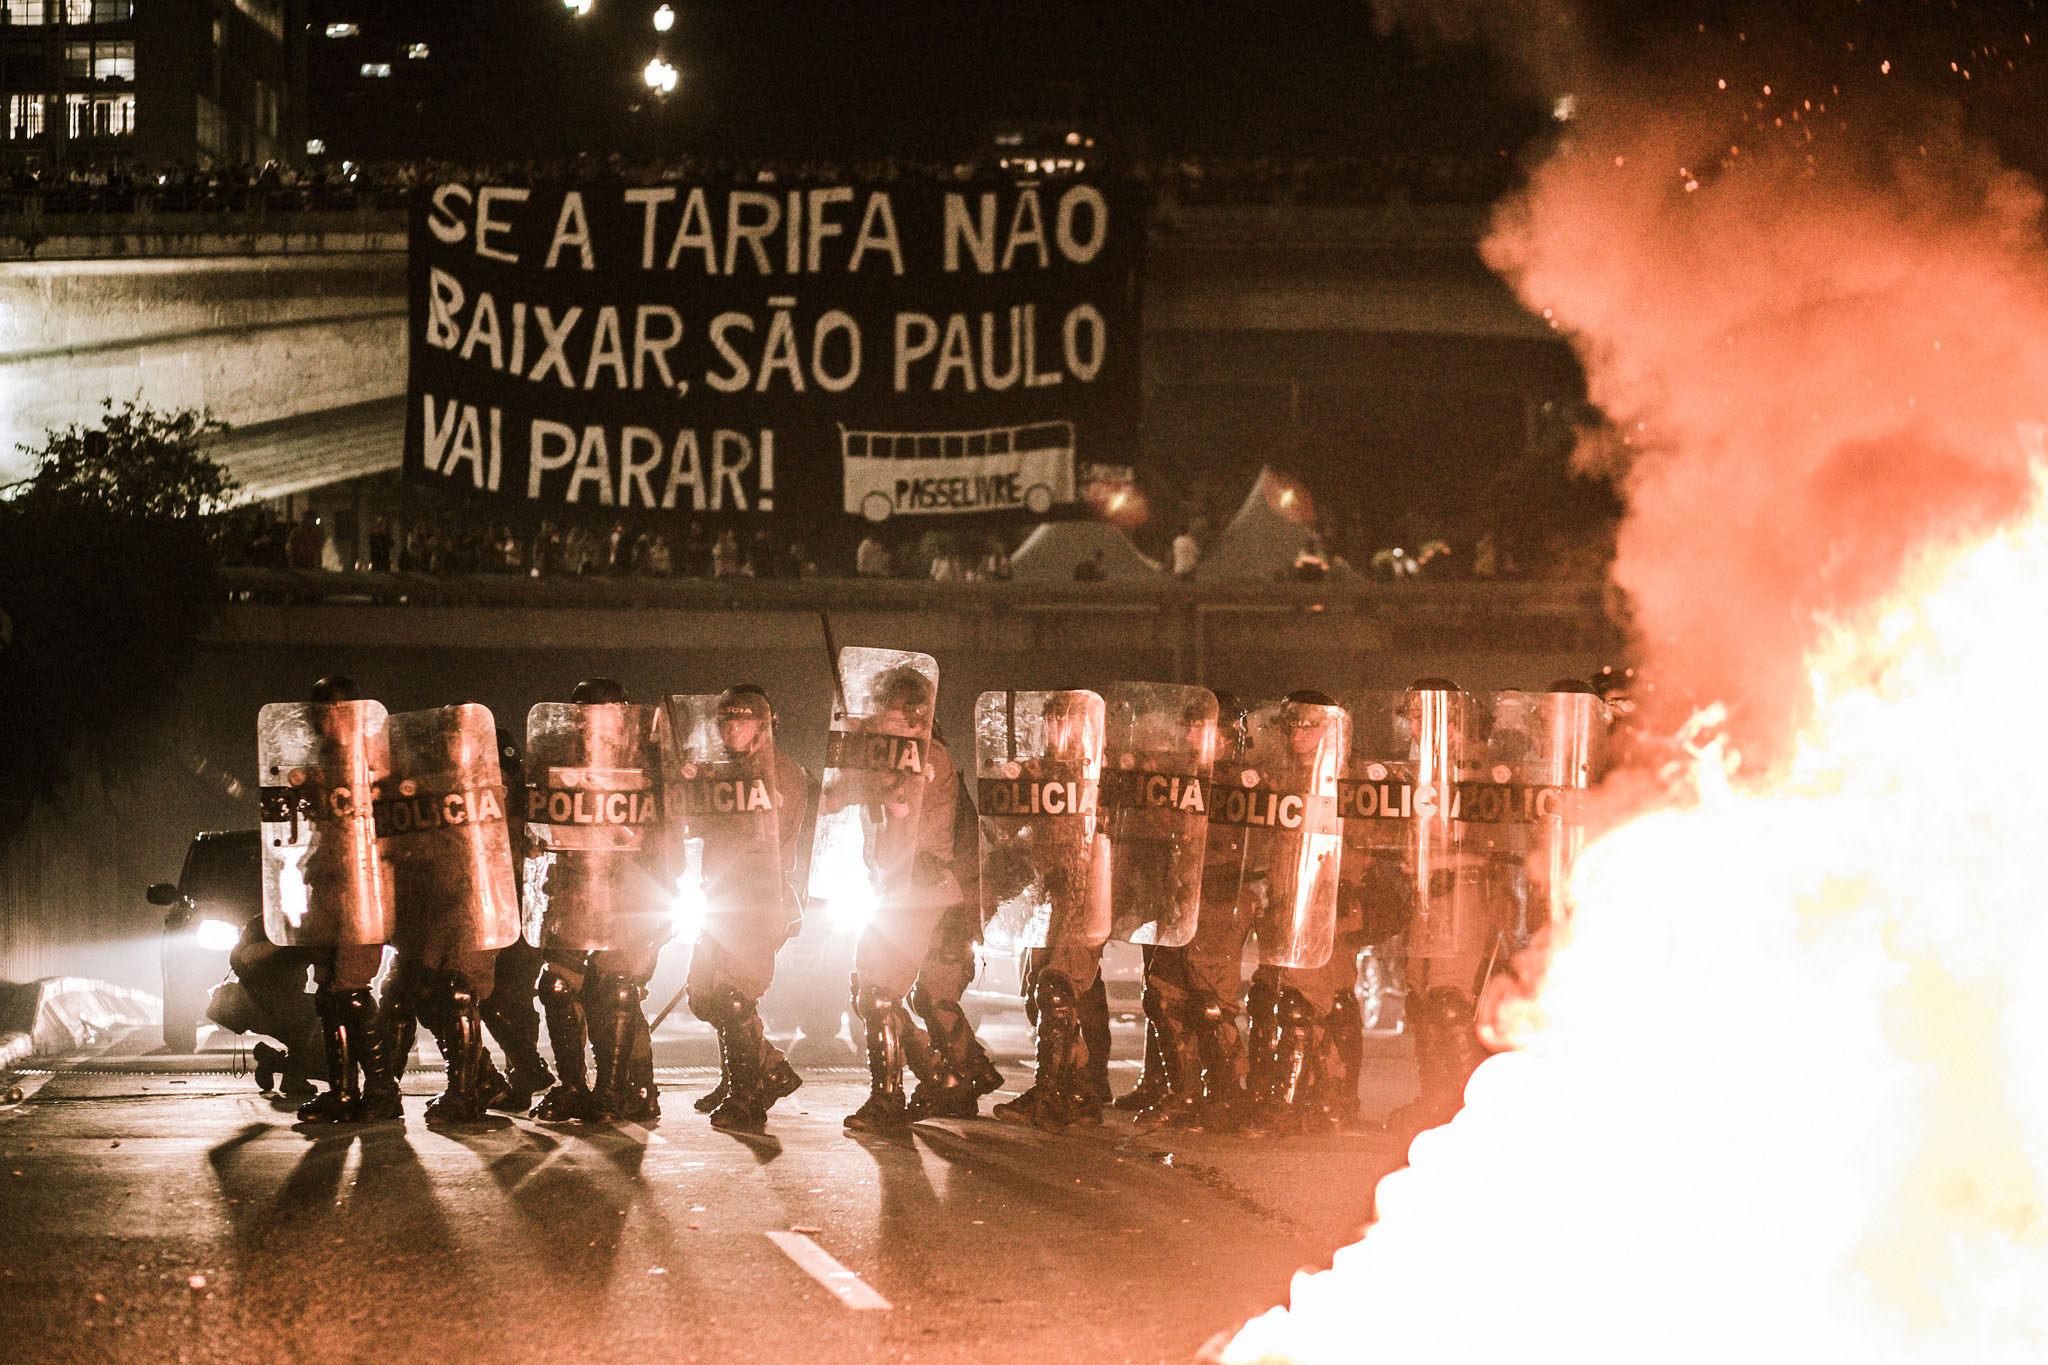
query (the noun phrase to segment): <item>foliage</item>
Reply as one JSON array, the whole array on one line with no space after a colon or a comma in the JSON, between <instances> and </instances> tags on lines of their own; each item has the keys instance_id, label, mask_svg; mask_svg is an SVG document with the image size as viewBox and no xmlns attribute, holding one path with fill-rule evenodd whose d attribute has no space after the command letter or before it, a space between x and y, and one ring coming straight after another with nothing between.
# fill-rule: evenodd
<instances>
[{"instance_id":1,"label":"foliage","mask_svg":"<svg viewBox=\"0 0 2048 1365\"><path fill-rule=\"evenodd\" d=\"M199 441L222 425L192 411L160 413L132 401L119 408L107 401L100 426L49 432L43 448L25 447L36 459L36 471L0 503L0 609L11 622L11 639L0 651L0 843L35 803L62 790L74 764L91 764L106 785L143 760L160 732L191 643L205 625L216 597L211 515L223 507L235 484L225 471L200 451Z\"/></svg>"}]
</instances>

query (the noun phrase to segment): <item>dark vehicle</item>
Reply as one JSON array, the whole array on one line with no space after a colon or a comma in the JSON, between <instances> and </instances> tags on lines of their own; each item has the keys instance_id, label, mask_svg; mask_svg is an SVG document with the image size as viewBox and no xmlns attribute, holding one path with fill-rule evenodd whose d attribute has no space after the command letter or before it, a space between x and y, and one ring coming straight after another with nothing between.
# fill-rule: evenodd
<instances>
[{"instance_id":1,"label":"dark vehicle","mask_svg":"<svg viewBox=\"0 0 2048 1365\"><path fill-rule=\"evenodd\" d=\"M162 944L163 1034L167 1050L192 1053L211 988L227 974L229 956L248 920L261 910L262 892L259 830L200 832L190 843L177 884L152 884L145 893L150 904L168 907Z\"/></svg>"}]
</instances>

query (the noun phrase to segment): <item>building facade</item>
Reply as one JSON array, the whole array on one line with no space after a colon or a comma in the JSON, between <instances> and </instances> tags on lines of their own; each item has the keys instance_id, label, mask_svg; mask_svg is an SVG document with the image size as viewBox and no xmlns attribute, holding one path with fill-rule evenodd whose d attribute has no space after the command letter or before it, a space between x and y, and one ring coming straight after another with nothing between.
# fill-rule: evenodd
<instances>
[{"instance_id":1,"label":"building facade","mask_svg":"<svg viewBox=\"0 0 2048 1365\"><path fill-rule=\"evenodd\" d=\"M12 169L66 170L213 162L259 165L267 161L295 163L303 158L306 134L306 0L27 0L0 0L0 96L7 114L0 163Z\"/></svg>"}]
</instances>

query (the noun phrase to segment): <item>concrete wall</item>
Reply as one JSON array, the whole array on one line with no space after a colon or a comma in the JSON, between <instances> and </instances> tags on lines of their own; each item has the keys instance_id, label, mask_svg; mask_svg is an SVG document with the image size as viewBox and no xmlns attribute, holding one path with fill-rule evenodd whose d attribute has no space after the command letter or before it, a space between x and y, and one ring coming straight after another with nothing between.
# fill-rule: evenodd
<instances>
[{"instance_id":1,"label":"concrete wall","mask_svg":"<svg viewBox=\"0 0 2048 1365\"><path fill-rule=\"evenodd\" d=\"M392 396L403 391L405 346L404 255L388 251L328 251L323 253L0 263L0 484L20 478L30 466L16 445L38 444L44 430L93 420L103 398L139 398L156 408L204 408L233 425L244 425Z\"/></svg>"}]
</instances>

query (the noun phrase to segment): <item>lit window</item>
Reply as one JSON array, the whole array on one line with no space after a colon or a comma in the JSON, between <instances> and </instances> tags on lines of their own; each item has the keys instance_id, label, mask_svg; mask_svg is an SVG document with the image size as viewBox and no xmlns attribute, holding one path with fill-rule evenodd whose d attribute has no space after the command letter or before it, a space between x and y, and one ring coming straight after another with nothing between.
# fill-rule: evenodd
<instances>
[{"instance_id":1,"label":"lit window","mask_svg":"<svg viewBox=\"0 0 2048 1365\"><path fill-rule=\"evenodd\" d=\"M133 0L63 0L62 7L67 22L72 25L84 25L125 21L133 17ZM60 7L57 0L47 0L47 4L37 4L34 8L45 9L53 16ZM22 7L17 1L12 7L18 11Z\"/></svg>"},{"instance_id":2,"label":"lit window","mask_svg":"<svg viewBox=\"0 0 2048 1365\"><path fill-rule=\"evenodd\" d=\"M356 23L344 22L328 23L324 30L326 38L333 39L340 39L353 38L359 36L359 27Z\"/></svg>"},{"instance_id":3,"label":"lit window","mask_svg":"<svg viewBox=\"0 0 2048 1365\"><path fill-rule=\"evenodd\" d=\"M429 44L422 42L410 44L406 49L405 56L410 60L423 60L428 58L430 54Z\"/></svg>"},{"instance_id":4,"label":"lit window","mask_svg":"<svg viewBox=\"0 0 2048 1365\"><path fill-rule=\"evenodd\" d=\"M360 76L367 78L389 78L393 70L390 63L363 63L360 68Z\"/></svg>"},{"instance_id":5,"label":"lit window","mask_svg":"<svg viewBox=\"0 0 2048 1365\"><path fill-rule=\"evenodd\" d=\"M7 0L6 4L0 7L0 23L19 26L40 25L46 21L44 0Z\"/></svg>"},{"instance_id":6,"label":"lit window","mask_svg":"<svg viewBox=\"0 0 2048 1365\"><path fill-rule=\"evenodd\" d=\"M75 140L128 136L134 133L135 101L133 95L93 95L73 94L66 96L67 123L70 137Z\"/></svg>"},{"instance_id":7,"label":"lit window","mask_svg":"<svg viewBox=\"0 0 2048 1365\"><path fill-rule=\"evenodd\" d=\"M45 129L45 95L38 93L10 95L9 102L8 136L10 140L29 140L43 136Z\"/></svg>"}]
</instances>

